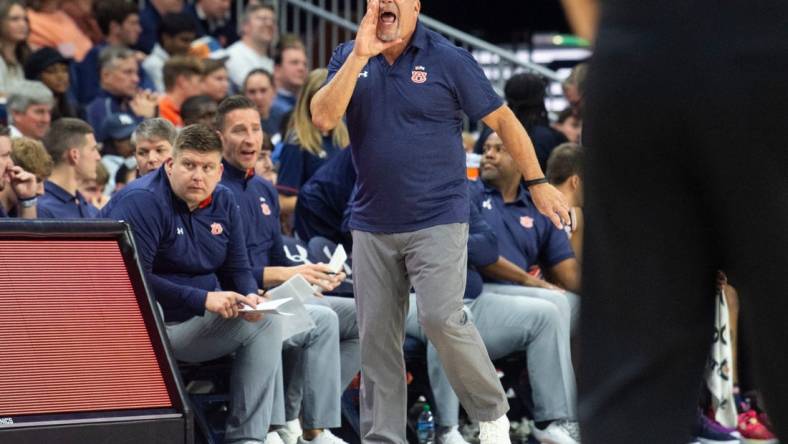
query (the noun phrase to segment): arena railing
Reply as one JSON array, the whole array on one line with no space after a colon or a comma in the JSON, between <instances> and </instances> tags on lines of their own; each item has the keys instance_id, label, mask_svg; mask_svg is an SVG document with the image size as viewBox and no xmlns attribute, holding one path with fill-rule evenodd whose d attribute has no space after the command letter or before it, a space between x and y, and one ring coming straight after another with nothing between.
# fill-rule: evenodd
<instances>
[{"instance_id":1,"label":"arena railing","mask_svg":"<svg viewBox=\"0 0 788 444\"><path fill-rule=\"evenodd\" d=\"M353 38L366 7L366 0L275 0L275 5L278 11L280 32L297 34L303 38L307 48L307 53L313 67L325 67L330 59L333 49L341 43ZM563 78L557 73L541 65L525 60L513 52L485 41L425 15L421 14L420 18L427 27L447 37L457 45L471 52L478 59L497 91L502 92L505 81L514 73L524 71L538 74L553 82L560 82Z\"/></svg>"}]
</instances>

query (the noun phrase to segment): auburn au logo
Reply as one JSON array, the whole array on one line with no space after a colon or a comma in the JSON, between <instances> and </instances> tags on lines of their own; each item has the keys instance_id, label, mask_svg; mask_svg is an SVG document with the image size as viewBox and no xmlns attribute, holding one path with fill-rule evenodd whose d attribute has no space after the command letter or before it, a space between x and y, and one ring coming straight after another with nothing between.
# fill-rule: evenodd
<instances>
[{"instance_id":1,"label":"auburn au logo","mask_svg":"<svg viewBox=\"0 0 788 444\"><path fill-rule=\"evenodd\" d=\"M417 69L413 70L412 73L412 81L417 84L421 84L426 82L428 76L427 72L423 70L423 67L417 67Z\"/></svg>"}]
</instances>

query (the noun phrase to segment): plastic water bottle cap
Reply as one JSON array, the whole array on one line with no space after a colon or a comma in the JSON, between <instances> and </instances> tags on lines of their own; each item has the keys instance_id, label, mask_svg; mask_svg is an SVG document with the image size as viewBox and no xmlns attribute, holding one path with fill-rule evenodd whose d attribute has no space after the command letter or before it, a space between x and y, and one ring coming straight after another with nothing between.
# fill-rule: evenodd
<instances>
[{"instance_id":1,"label":"plastic water bottle cap","mask_svg":"<svg viewBox=\"0 0 788 444\"><path fill-rule=\"evenodd\" d=\"M423 407L423 411L427 412L431 410L429 404L425 404Z\"/></svg>"}]
</instances>

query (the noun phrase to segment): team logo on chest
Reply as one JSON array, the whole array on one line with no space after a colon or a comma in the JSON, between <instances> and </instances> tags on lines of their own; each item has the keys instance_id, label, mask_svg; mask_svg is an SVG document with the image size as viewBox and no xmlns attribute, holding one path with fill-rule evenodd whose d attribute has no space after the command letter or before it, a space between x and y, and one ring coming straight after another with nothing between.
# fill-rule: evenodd
<instances>
[{"instance_id":1,"label":"team logo on chest","mask_svg":"<svg viewBox=\"0 0 788 444\"><path fill-rule=\"evenodd\" d=\"M271 214L271 209L269 205L267 203L265 198L261 197L259 197L259 201L261 202L261 207L262 213L266 216L272 215Z\"/></svg>"},{"instance_id":2,"label":"team logo on chest","mask_svg":"<svg viewBox=\"0 0 788 444\"><path fill-rule=\"evenodd\" d=\"M216 236L222 234L223 232L223 228L221 224L219 223L212 223L211 226L211 234Z\"/></svg>"},{"instance_id":3,"label":"team logo on chest","mask_svg":"<svg viewBox=\"0 0 788 444\"><path fill-rule=\"evenodd\" d=\"M428 75L424 66L417 65L412 72L412 76L411 78L414 83L418 84L422 84L427 81Z\"/></svg>"},{"instance_id":4,"label":"team logo on chest","mask_svg":"<svg viewBox=\"0 0 788 444\"><path fill-rule=\"evenodd\" d=\"M524 228L529 229L533 228L534 220L532 217L526 216L522 216L520 219L520 223Z\"/></svg>"}]
</instances>

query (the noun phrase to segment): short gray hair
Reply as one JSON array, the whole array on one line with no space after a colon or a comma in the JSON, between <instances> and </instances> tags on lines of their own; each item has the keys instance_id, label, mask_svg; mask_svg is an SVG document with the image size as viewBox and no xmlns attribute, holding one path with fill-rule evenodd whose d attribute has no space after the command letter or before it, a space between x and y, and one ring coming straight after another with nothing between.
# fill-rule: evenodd
<instances>
[{"instance_id":1,"label":"short gray hair","mask_svg":"<svg viewBox=\"0 0 788 444\"><path fill-rule=\"evenodd\" d=\"M54 103L54 97L52 92L40 81L21 80L14 83L7 101L7 108L9 112L9 118L12 118L12 112L25 113L30 106L44 104L52 106Z\"/></svg>"},{"instance_id":2,"label":"short gray hair","mask_svg":"<svg viewBox=\"0 0 788 444\"><path fill-rule=\"evenodd\" d=\"M115 67L119 60L127 60L125 59L136 57L135 52L128 47L113 45L115 46L108 46L101 50L99 57L99 64L101 70L113 68Z\"/></svg>"},{"instance_id":3,"label":"short gray hair","mask_svg":"<svg viewBox=\"0 0 788 444\"><path fill-rule=\"evenodd\" d=\"M132 134L131 139L131 143L133 147L136 147L138 140L144 140L158 139L167 141L172 145L174 145L177 135L177 131L173 124L167 120L162 118L153 118L145 120L139 124Z\"/></svg>"}]
</instances>

